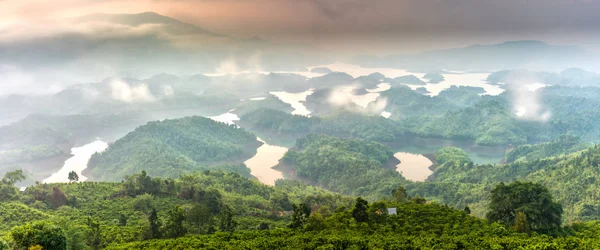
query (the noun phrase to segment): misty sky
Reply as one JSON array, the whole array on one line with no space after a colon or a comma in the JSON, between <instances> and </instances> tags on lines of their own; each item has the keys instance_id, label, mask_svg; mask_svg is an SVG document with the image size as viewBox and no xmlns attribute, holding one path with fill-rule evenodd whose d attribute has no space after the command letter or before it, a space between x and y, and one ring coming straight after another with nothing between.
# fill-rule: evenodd
<instances>
[{"instance_id":1,"label":"misty sky","mask_svg":"<svg viewBox=\"0 0 600 250\"><path fill-rule=\"evenodd\" d=\"M64 0L0 0L0 34L27 34L28 39L37 34L43 35L57 31L61 19L94 13L135 13L152 11L191 23L216 33L242 37L257 36L275 41L292 41L341 50L353 50L360 49L366 52L390 51L401 52L462 46L478 43L494 43L509 40L534 39L559 44L577 44L596 51L600 51L600 0L504 0L498 1L476 0L371 0L367 1L355 0Z\"/></svg>"}]
</instances>

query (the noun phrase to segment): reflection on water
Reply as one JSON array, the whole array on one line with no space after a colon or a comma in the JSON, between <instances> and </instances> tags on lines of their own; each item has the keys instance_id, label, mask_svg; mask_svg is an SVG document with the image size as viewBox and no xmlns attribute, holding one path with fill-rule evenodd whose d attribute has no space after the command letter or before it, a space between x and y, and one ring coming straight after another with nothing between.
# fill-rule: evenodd
<instances>
[{"instance_id":1,"label":"reflection on water","mask_svg":"<svg viewBox=\"0 0 600 250\"><path fill-rule=\"evenodd\" d=\"M436 96L441 92L453 86L464 86L479 87L483 88L485 92L484 95L498 95L504 92L504 90L498 86L487 83L485 79L488 77L489 73L464 73L460 74L441 74L444 76L445 80L439 83L428 83L425 85L417 85L405 84L409 87L414 90L420 87L424 87L429 93L426 95L432 96ZM429 80L420 77L421 81L422 80L426 82Z\"/></svg>"},{"instance_id":2,"label":"reflection on water","mask_svg":"<svg viewBox=\"0 0 600 250\"><path fill-rule=\"evenodd\" d=\"M291 113L297 115L309 116L311 112L306 107L303 103L309 95L314 94L314 87L306 91L298 93L291 93L283 91L277 92L268 92L277 97L283 102L290 104L294 109Z\"/></svg>"},{"instance_id":3,"label":"reflection on water","mask_svg":"<svg viewBox=\"0 0 600 250\"><path fill-rule=\"evenodd\" d=\"M69 182L68 177L69 172L74 171L79 175L79 181L84 181L88 178L81 174L83 170L87 168L88 161L94 153L101 152L105 150L108 146L108 144L98 139L98 140L85 145L81 147L75 147L71 149L72 157L66 160L63 166L60 170L53 174L49 177L43 180L43 183L52 183Z\"/></svg>"},{"instance_id":4,"label":"reflection on water","mask_svg":"<svg viewBox=\"0 0 600 250\"><path fill-rule=\"evenodd\" d=\"M402 162L396 166L397 171L401 173L406 179L413 181L425 181L433 172L429 168L433 163L429 159L422 155L418 154L414 154L402 152L398 152L393 156Z\"/></svg>"},{"instance_id":5,"label":"reflection on water","mask_svg":"<svg viewBox=\"0 0 600 250\"><path fill-rule=\"evenodd\" d=\"M260 182L269 185L274 185L277 179L283 179L282 173L276 170L272 169L272 167L278 164L280 160L287 151L288 149L284 147L269 145L259 138L257 139L265 144L258 148L255 156L247 160L243 163L251 170L251 175L255 176Z\"/></svg>"},{"instance_id":6,"label":"reflection on water","mask_svg":"<svg viewBox=\"0 0 600 250\"><path fill-rule=\"evenodd\" d=\"M361 66L357 65L338 62L326 65L322 65L311 67L307 67L311 70L317 67L323 67L328 68L335 72L343 72L348 74L355 78L357 77L364 76L377 72L382 74L387 77L392 78L412 74L405 70L400 69L386 68L365 68Z\"/></svg>"},{"instance_id":7,"label":"reflection on water","mask_svg":"<svg viewBox=\"0 0 600 250\"><path fill-rule=\"evenodd\" d=\"M478 145L471 141L452 140L436 138L428 138L411 135L406 135L400 138L399 138L393 142L389 142L383 143L395 152L406 152L414 154L431 154L444 147L457 147L463 149L470 159L477 164L494 164L499 163L504 159L506 148L503 146L488 146Z\"/></svg>"}]
</instances>

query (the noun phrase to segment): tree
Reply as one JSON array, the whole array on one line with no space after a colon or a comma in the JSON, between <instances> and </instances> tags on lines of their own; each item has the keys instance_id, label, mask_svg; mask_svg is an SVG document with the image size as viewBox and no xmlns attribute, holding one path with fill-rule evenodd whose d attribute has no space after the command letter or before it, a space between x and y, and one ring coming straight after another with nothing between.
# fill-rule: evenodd
<instances>
[{"instance_id":1,"label":"tree","mask_svg":"<svg viewBox=\"0 0 600 250\"><path fill-rule=\"evenodd\" d=\"M137 196L134 201L134 205L133 206L136 211L139 211L144 213L147 214L152 211L155 207L154 202L154 196L150 194L144 194Z\"/></svg>"},{"instance_id":2,"label":"tree","mask_svg":"<svg viewBox=\"0 0 600 250\"><path fill-rule=\"evenodd\" d=\"M119 225L122 226L126 226L127 224L128 218L125 214L121 213L119 215Z\"/></svg>"},{"instance_id":3,"label":"tree","mask_svg":"<svg viewBox=\"0 0 600 250\"><path fill-rule=\"evenodd\" d=\"M463 210L466 214L471 214L471 210L469 206L465 206Z\"/></svg>"},{"instance_id":4,"label":"tree","mask_svg":"<svg viewBox=\"0 0 600 250\"><path fill-rule=\"evenodd\" d=\"M11 231L11 235L15 244L18 249L27 249L33 246L39 245L44 249L56 249L58 250L67 249L67 239L63 230L57 226L49 224L45 222L39 222L31 224L27 224L23 226L13 228Z\"/></svg>"},{"instance_id":5,"label":"tree","mask_svg":"<svg viewBox=\"0 0 600 250\"><path fill-rule=\"evenodd\" d=\"M57 208L63 206L67 204L68 200L66 196L62 190L57 186L54 186L52 189L50 196L50 204L52 208Z\"/></svg>"},{"instance_id":6,"label":"tree","mask_svg":"<svg viewBox=\"0 0 600 250\"><path fill-rule=\"evenodd\" d=\"M387 205L383 202L379 201L380 202L376 202L372 203L368 210L369 216L369 221L373 222L374 223L384 223L386 220L388 213L387 209Z\"/></svg>"},{"instance_id":7,"label":"tree","mask_svg":"<svg viewBox=\"0 0 600 250\"><path fill-rule=\"evenodd\" d=\"M517 232L528 233L530 230L526 215L523 212L519 211L516 216L515 218L515 222L513 226L513 227Z\"/></svg>"},{"instance_id":8,"label":"tree","mask_svg":"<svg viewBox=\"0 0 600 250\"><path fill-rule=\"evenodd\" d=\"M77 182L79 179L79 177L75 171L72 171L68 173L68 177L69 181L73 182L73 181Z\"/></svg>"},{"instance_id":9,"label":"tree","mask_svg":"<svg viewBox=\"0 0 600 250\"><path fill-rule=\"evenodd\" d=\"M408 201L408 196L404 187L400 186L397 189L392 192L393 197L396 202L404 202Z\"/></svg>"},{"instance_id":10,"label":"tree","mask_svg":"<svg viewBox=\"0 0 600 250\"><path fill-rule=\"evenodd\" d=\"M352 211L352 215L354 219L358 222L368 222L369 217L367 212L369 207L368 202L360 197L357 197L355 205Z\"/></svg>"},{"instance_id":11,"label":"tree","mask_svg":"<svg viewBox=\"0 0 600 250\"><path fill-rule=\"evenodd\" d=\"M182 223L185 221L185 217L183 209L179 206L174 206L168 213L167 219L165 223L165 236L169 238L175 238L183 236L187 233L187 231Z\"/></svg>"},{"instance_id":12,"label":"tree","mask_svg":"<svg viewBox=\"0 0 600 250\"><path fill-rule=\"evenodd\" d=\"M148 223L149 221L148 227L145 238L148 239L154 239L161 238L161 232L160 230L161 224L158 217L156 209L152 208L152 210L149 215L148 218Z\"/></svg>"},{"instance_id":13,"label":"tree","mask_svg":"<svg viewBox=\"0 0 600 250\"><path fill-rule=\"evenodd\" d=\"M224 232L233 232L237 226L237 222L233 219L233 212L229 206L225 206L221 213L219 217L220 221L219 229Z\"/></svg>"},{"instance_id":14,"label":"tree","mask_svg":"<svg viewBox=\"0 0 600 250\"><path fill-rule=\"evenodd\" d=\"M528 228L532 230L550 230L559 228L561 223L561 218L563 210L561 205L553 201L552 195L549 193L548 189L540 184L528 182L517 182L506 185L503 183L498 184L491 192L489 208L486 217L490 222L499 222L507 227L515 226L516 222L516 218L519 213L523 214L519 219L519 223L526 223L526 225L519 225L520 228Z\"/></svg>"},{"instance_id":15,"label":"tree","mask_svg":"<svg viewBox=\"0 0 600 250\"><path fill-rule=\"evenodd\" d=\"M8 244L2 239L0 239L0 250L8 250L9 248Z\"/></svg>"},{"instance_id":16,"label":"tree","mask_svg":"<svg viewBox=\"0 0 600 250\"><path fill-rule=\"evenodd\" d=\"M17 170L5 173L3 180L2 178L2 183L9 185L11 185L11 186L18 182L25 180L26 177L25 176L23 173L23 171L19 169L20 170Z\"/></svg>"},{"instance_id":17,"label":"tree","mask_svg":"<svg viewBox=\"0 0 600 250\"><path fill-rule=\"evenodd\" d=\"M195 226L197 231L201 232L206 230L201 230L206 226L210 226L212 215L209 208L205 204L201 203L195 203L192 208L188 211L186 218L191 224Z\"/></svg>"},{"instance_id":18,"label":"tree","mask_svg":"<svg viewBox=\"0 0 600 250\"><path fill-rule=\"evenodd\" d=\"M102 237L101 232L100 225L98 221L94 220L90 217L88 217L87 223L89 230L86 238L86 242L92 249L97 250L101 248L102 244Z\"/></svg>"},{"instance_id":19,"label":"tree","mask_svg":"<svg viewBox=\"0 0 600 250\"><path fill-rule=\"evenodd\" d=\"M302 203L300 205L292 204L292 211L293 209L292 217L292 221L288 227L295 229L302 228L306 222L310 215L311 211L311 210L306 204Z\"/></svg>"},{"instance_id":20,"label":"tree","mask_svg":"<svg viewBox=\"0 0 600 250\"><path fill-rule=\"evenodd\" d=\"M14 198L18 196L18 190L16 187L9 185L0 184L0 202L3 202L13 200Z\"/></svg>"}]
</instances>

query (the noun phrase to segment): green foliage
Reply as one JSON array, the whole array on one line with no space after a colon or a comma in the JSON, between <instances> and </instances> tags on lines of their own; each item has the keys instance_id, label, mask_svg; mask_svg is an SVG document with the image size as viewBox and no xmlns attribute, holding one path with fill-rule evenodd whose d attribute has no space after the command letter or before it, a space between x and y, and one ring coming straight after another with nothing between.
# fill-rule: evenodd
<instances>
[{"instance_id":1,"label":"green foliage","mask_svg":"<svg viewBox=\"0 0 600 250\"><path fill-rule=\"evenodd\" d=\"M312 134L297 140L296 147L288 151L283 158L283 163L295 173L297 178L322 187L348 195L358 195L370 198L376 198L387 197L394 188L406 181L395 169L388 167L388 160L393 159L393 152L383 145L375 142L352 139L340 139L330 136Z\"/></svg>"},{"instance_id":2,"label":"green foliage","mask_svg":"<svg viewBox=\"0 0 600 250\"><path fill-rule=\"evenodd\" d=\"M506 162L524 161L528 161L567 154L586 149L586 148L590 146L582 142L579 138L572 136L562 136L550 142L531 145L521 145L512 149L506 153Z\"/></svg>"},{"instance_id":3,"label":"green foliage","mask_svg":"<svg viewBox=\"0 0 600 250\"><path fill-rule=\"evenodd\" d=\"M561 205L553 201L552 197L548 190L543 186L539 184L524 182L514 182L508 185L501 183L496 186L491 192L489 208L486 218L492 222L499 222L508 227L513 226L522 232L529 229L540 231L548 231L560 228L562 212L563 212Z\"/></svg>"},{"instance_id":4,"label":"green foliage","mask_svg":"<svg viewBox=\"0 0 600 250\"><path fill-rule=\"evenodd\" d=\"M92 249L96 250L100 249L103 245L103 241L99 222L95 220L90 217L88 217L88 221L87 225L89 229L89 230L86 236L87 245L91 247Z\"/></svg>"},{"instance_id":5,"label":"green foliage","mask_svg":"<svg viewBox=\"0 0 600 250\"><path fill-rule=\"evenodd\" d=\"M254 154L258 144L254 135L235 126L217 122L207 118L199 117L187 117L179 119L151 122L139 127L114 143L103 153L93 155L89 163L91 174L90 178L104 180L119 180L125 176L145 170L150 174L165 177L176 177L181 174L206 169L210 165L220 165L224 163L240 163Z\"/></svg>"},{"instance_id":6,"label":"green foliage","mask_svg":"<svg viewBox=\"0 0 600 250\"><path fill-rule=\"evenodd\" d=\"M168 211L167 216L166 222L163 230L165 233L165 237L170 238L175 238L183 236L186 234L187 230L184 226L184 221L186 220L185 216L184 211L181 206L175 206L170 210Z\"/></svg>"},{"instance_id":7,"label":"green foliage","mask_svg":"<svg viewBox=\"0 0 600 250\"><path fill-rule=\"evenodd\" d=\"M20 170L17 170L5 173L5 174L2 180L1 181L2 184L11 186L18 182L25 180L25 175L24 175L22 170L18 169Z\"/></svg>"},{"instance_id":8,"label":"green foliage","mask_svg":"<svg viewBox=\"0 0 600 250\"><path fill-rule=\"evenodd\" d=\"M598 246L597 225L587 224L578 224L573 227L565 229L565 234L553 236L534 234L529 235L516 232L511 228L506 228L496 223L491 224L483 220L475 218L464 213L439 204L419 204L412 202L400 204L381 201L369 205L368 211L379 211L386 207L397 207L398 215L385 215L385 220L371 221L367 227L365 223L356 223L348 209L341 209L328 216L313 213L302 230L292 229L283 229L238 231L234 233L188 236L176 239L143 241L120 245L111 245L108 249L178 249L182 248L201 249L369 249L526 249L593 249Z\"/></svg>"},{"instance_id":9,"label":"green foliage","mask_svg":"<svg viewBox=\"0 0 600 250\"><path fill-rule=\"evenodd\" d=\"M71 171L70 173L69 171L68 177L69 181L78 181L79 179L79 177L75 171Z\"/></svg>"},{"instance_id":10,"label":"green foliage","mask_svg":"<svg viewBox=\"0 0 600 250\"><path fill-rule=\"evenodd\" d=\"M27 224L23 226L13 228L10 233L17 249L27 249L30 247L38 245L46 249L67 249L67 240L65 234L62 229L53 225L46 223L35 223L31 224Z\"/></svg>"},{"instance_id":11,"label":"green foliage","mask_svg":"<svg viewBox=\"0 0 600 250\"><path fill-rule=\"evenodd\" d=\"M408 197L409 198L404 187L400 186L394 190L392 194L393 200L400 203L408 201Z\"/></svg>"},{"instance_id":12,"label":"green foliage","mask_svg":"<svg viewBox=\"0 0 600 250\"><path fill-rule=\"evenodd\" d=\"M367 213L368 207L368 202L362 198L358 197L356 201L355 205L352 211L352 215L355 220L360 223L361 222L366 222L369 220L368 211Z\"/></svg>"},{"instance_id":13,"label":"green foliage","mask_svg":"<svg viewBox=\"0 0 600 250\"><path fill-rule=\"evenodd\" d=\"M307 221L311 213L311 209L304 203L302 203L298 205L292 204L293 213L292 214L292 220L288 227L294 229L299 229L303 228L303 227Z\"/></svg>"},{"instance_id":14,"label":"green foliage","mask_svg":"<svg viewBox=\"0 0 600 250\"><path fill-rule=\"evenodd\" d=\"M247 113L240 118L243 123L250 124L251 128L269 131L275 133L303 134L312 133L333 135L337 136L359 138L380 141L391 141L398 138L402 135L402 131L399 125L393 121L377 115L375 116L346 111L339 111L328 116L320 117L308 117L297 115L293 115L283 112L270 109L260 109L253 112Z\"/></svg>"},{"instance_id":15,"label":"green foliage","mask_svg":"<svg viewBox=\"0 0 600 250\"><path fill-rule=\"evenodd\" d=\"M223 232L233 232L237 226L238 224L233 218L234 215L232 210L229 206L225 206L223 210L221 212L219 218L219 230Z\"/></svg>"}]
</instances>

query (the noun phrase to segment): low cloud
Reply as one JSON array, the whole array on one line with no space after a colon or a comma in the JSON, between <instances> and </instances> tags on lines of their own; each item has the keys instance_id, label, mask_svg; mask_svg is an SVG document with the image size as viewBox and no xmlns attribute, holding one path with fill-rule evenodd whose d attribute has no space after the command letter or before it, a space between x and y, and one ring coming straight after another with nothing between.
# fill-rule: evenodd
<instances>
[{"instance_id":1,"label":"low cloud","mask_svg":"<svg viewBox=\"0 0 600 250\"><path fill-rule=\"evenodd\" d=\"M507 78L506 86L509 91L511 100L513 105L513 109L517 118L522 120L539 121L543 122L548 121L551 117L551 113L541 102L538 90L546 85L540 82L540 80L530 74L515 72Z\"/></svg>"},{"instance_id":2,"label":"low cloud","mask_svg":"<svg viewBox=\"0 0 600 250\"><path fill-rule=\"evenodd\" d=\"M116 100L122 101L127 103L150 102L157 100L151 93L148 88L147 84L139 84L132 86L126 82L122 80L117 80L110 81L111 96Z\"/></svg>"},{"instance_id":3,"label":"low cloud","mask_svg":"<svg viewBox=\"0 0 600 250\"><path fill-rule=\"evenodd\" d=\"M355 90L361 87L357 84L352 84L354 85L349 85L333 88L328 98L328 103L333 106L346 108L348 110L355 112L366 112L372 114L379 114L384 111L387 105L387 98L379 98L380 94L378 93L374 93L356 94Z\"/></svg>"}]
</instances>

